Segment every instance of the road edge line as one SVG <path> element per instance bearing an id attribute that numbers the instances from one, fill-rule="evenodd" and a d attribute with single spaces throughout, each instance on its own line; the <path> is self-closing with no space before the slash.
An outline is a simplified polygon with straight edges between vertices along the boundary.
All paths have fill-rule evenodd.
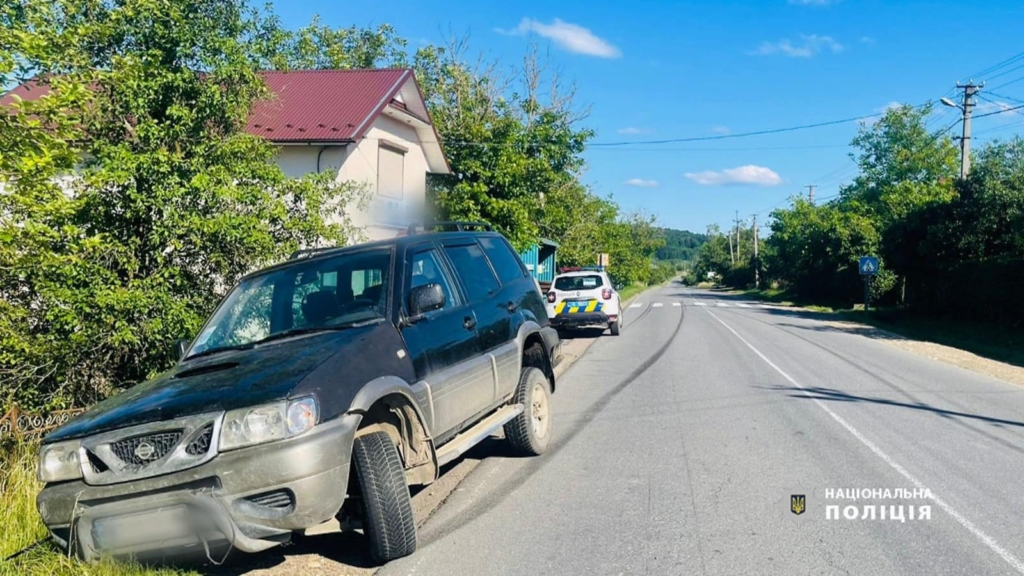
<path id="1" fill-rule="evenodd" d="M 877 456 L 920 490 L 926 490 L 931 496 L 932 501 L 967 530 L 984 543 L 987 547 L 998 555 L 1019 573 L 1024 574 L 1024 564 L 968 519 L 939 497 L 930 489 L 889 456 L 876 445 L 817 398 L 810 397 L 816 404 Z M 729 325 L 705 307 L 706 312 L 713 318 L 721 324 L 761 359 L 793 385 L 804 391 L 808 390 L 751 344 Z"/>

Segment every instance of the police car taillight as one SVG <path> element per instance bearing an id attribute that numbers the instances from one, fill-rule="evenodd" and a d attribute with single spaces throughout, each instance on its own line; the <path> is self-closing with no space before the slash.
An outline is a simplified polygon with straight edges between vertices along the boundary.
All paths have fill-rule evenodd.
<path id="1" fill-rule="evenodd" d="M 556 294 L 553 290 L 547 294 L 547 299 L 548 303 L 554 303 L 556 300 Z"/>
<path id="2" fill-rule="evenodd" d="M 612 291 L 610 288 L 606 288 L 602 290 L 602 295 L 603 299 L 608 300 L 612 299 Z"/>

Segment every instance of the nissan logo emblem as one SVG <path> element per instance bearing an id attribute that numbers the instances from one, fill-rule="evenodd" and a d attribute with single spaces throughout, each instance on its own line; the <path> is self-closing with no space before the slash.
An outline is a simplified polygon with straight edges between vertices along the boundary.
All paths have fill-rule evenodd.
<path id="1" fill-rule="evenodd" d="M 144 461 L 151 459 L 155 451 L 155 447 L 151 444 L 147 442 L 143 441 L 138 445 L 134 451 L 135 456 Z"/>

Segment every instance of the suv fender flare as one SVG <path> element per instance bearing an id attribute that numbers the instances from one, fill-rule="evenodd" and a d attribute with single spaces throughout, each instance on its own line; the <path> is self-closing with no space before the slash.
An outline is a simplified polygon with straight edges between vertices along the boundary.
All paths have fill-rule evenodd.
<path id="1" fill-rule="evenodd" d="M 351 401 L 349 410 L 345 414 L 364 417 L 378 401 L 389 396 L 401 396 L 414 412 L 419 429 L 410 422 L 408 426 L 402 424 L 408 417 L 400 419 L 395 425 L 399 428 L 398 433 L 404 439 L 400 446 L 400 450 L 406 469 L 407 482 L 411 485 L 416 484 L 428 484 L 436 480 L 439 472 L 436 449 L 431 430 L 433 422 L 425 417 L 422 404 L 429 403 L 429 390 L 424 382 L 418 395 L 416 387 L 410 385 L 400 377 L 390 375 L 376 378 L 365 384 Z M 422 403 L 417 397 L 422 395 Z M 377 426 L 373 424 L 370 428 Z"/>
<path id="2" fill-rule="evenodd" d="M 525 353 L 527 345 L 527 339 L 534 336 L 540 339 L 543 344 L 541 347 L 547 364 L 546 374 L 550 381 L 550 385 L 553 391 L 555 386 L 554 377 L 554 366 L 556 363 L 555 357 L 558 353 L 560 349 L 560 343 L 557 338 L 557 332 L 552 329 L 544 330 L 540 325 L 535 322 L 527 320 L 519 328 L 516 338 L 517 345 L 521 356 Z"/>
<path id="3" fill-rule="evenodd" d="M 427 433 L 430 434 L 433 422 L 427 419 L 423 413 L 421 401 L 417 397 L 416 389 L 398 376 L 381 376 L 365 384 L 351 401 L 347 414 L 365 414 L 375 402 L 384 397 L 393 394 L 404 396 L 409 402 Z M 427 394 L 424 389 L 423 394 Z"/>

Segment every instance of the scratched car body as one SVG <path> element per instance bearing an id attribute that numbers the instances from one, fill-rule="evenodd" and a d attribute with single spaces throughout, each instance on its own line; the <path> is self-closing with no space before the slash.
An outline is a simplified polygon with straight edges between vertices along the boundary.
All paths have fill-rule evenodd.
<path id="1" fill-rule="evenodd" d="M 551 435 L 549 406 L 560 346 L 535 283 L 506 240 L 486 227 L 455 226 L 457 230 L 425 233 L 351 247 L 302 252 L 288 261 L 245 277 L 225 298 L 196 339 L 181 350 L 181 360 L 166 373 L 96 405 L 80 417 L 50 434 L 41 447 L 39 476 L 46 483 L 36 504 L 55 541 L 83 557 L 164 555 L 223 547 L 255 553 L 289 540 L 294 533 L 338 519 L 343 528 L 364 528 L 371 556 L 380 563 L 412 553 L 417 545 L 408 486 L 433 483 L 440 467 L 501 427 L 514 450 L 527 454 L 543 453 Z"/>

